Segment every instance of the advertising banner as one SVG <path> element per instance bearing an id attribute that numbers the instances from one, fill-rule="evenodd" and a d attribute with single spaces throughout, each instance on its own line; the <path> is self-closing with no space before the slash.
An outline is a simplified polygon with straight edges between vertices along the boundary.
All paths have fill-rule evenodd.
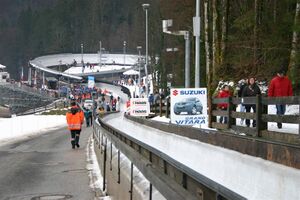
<path id="1" fill-rule="evenodd" d="M 171 100 L 170 111 L 171 123 L 173 123 L 179 125 L 197 125 L 206 124 L 207 122 L 207 92 L 206 88 L 186 88 L 182 89 L 171 89 Z"/>
<path id="2" fill-rule="evenodd" d="M 94 76 L 88 76 L 88 88 L 94 88 L 95 84 L 95 80 Z"/>
<path id="3" fill-rule="evenodd" d="M 150 105 L 147 98 L 131 98 L 130 101 L 130 115 L 135 116 L 148 116 L 150 112 Z"/>

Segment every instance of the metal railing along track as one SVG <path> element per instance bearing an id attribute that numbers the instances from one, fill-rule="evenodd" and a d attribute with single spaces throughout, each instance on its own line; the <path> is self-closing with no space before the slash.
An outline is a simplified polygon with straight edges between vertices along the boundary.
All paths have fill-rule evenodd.
<path id="1" fill-rule="evenodd" d="M 99 145 L 99 149 L 103 145 L 108 143 L 103 142 L 105 136 L 105 140 L 109 139 L 122 153 L 126 155 L 130 160 L 161 194 L 168 199 L 176 199 L 180 200 L 185 199 L 203 199 L 207 200 L 224 199 L 247 199 L 229 189 L 204 176 L 179 162 L 162 152 L 142 142 L 119 130 L 109 125 L 100 118 L 98 118 L 99 124 L 94 122 L 94 137 Z M 101 149 L 106 149 L 105 147 Z M 104 178 L 105 180 L 105 173 Z"/>

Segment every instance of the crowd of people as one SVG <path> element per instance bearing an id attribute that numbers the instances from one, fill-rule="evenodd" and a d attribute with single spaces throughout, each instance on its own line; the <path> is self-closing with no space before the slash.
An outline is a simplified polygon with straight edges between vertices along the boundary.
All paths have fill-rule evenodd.
<path id="1" fill-rule="evenodd" d="M 277 71 L 276 75 L 270 82 L 267 94 L 270 97 L 278 97 L 293 96 L 293 91 L 291 82 L 286 75 L 286 70 L 281 68 L 281 69 Z M 263 93 L 260 88 L 257 84 L 256 78 L 252 76 L 244 80 L 239 81 L 239 84 L 237 88 L 236 96 L 241 98 L 246 97 L 254 97 Z M 230 86 L 225 84 L 217 94 L 216 98 L 224 98 L 234 96 L 233 92 L 230 90 Z M 240 104 L 240 112 L 252 112 L 250 111 L 256 112 L 256 104 Z M 282 104 L 278 104 L 276 107 L 277 111 L 277 115 L 285 115 L 286 106 Z M 221 110 L 228 110 L 228 103 L 219 103 L 217 107 Z M 222 116 L 221 115 L 219 122 L 222 123 L 227 123 L 227 118 Z M 250 119 L 246 119 L 245 122 L 246 126 L 249 127 L 251 126 Z M 256 121 L 252 119 L 252 127 L 256 127 Z M 277 123 L 277 126 L 280 130 L 282 127 L 282 123 Z M 241 119 L 241 126 L 244 122 L 244 119 Z"/>
<path id="2" fill-rule="evenodd" d="M 80 147 L 79 142 L 80 134 L 84 121 L 86 122 L 86 127 L 89 127 L 93 125 L 93 121 L 97 115 L 103 116 L 105 112 L 116 111 L 120 111 L 120 100 L 121 102 L 120 96 L 114 97 L 112 93 L 105 89 L 103 91 L 99 88 L 93 87 L 95 88 L 88 89 L 84 86 L 74 86 L 71 90 L 69 97 L 70 105 L 71 105 L 66 115 L 67 122 L 71 135 L 71 143 L 72 149 L 78 148 Z M 85 106 L 84 101 L 92 99 L 93 105 L 90 107 Z M 91 97 L 96 91 L 96 96 Z"/>
<path id="3" fill-rule="evenodd" d="M 69 97 L 71 101 L 71 106 L 66 115 L 68 127 L 71 133 L 71 143 L 73 150 L 75 147 L 80 148 L 79 139 L 82 126 L 85 117 L 86 125 L 87 127 L 92 126 L 93 120 L 93 113 L 98 115 L 103 116 L 105 112 L 116 111 L 120 111 L 120 97 L 114 97 L 112 93 L 105 89 L 103 90 L 99 88 L 89 88 L 85 86 L 77 85 L 73 86 Z M 238 86 L 234 92 L 231 84 L 224 84 L 221 89 L 217 92 L 216 97 L 219 98 L 226 98 L 232 96 L 236 96 L 241 98 L 248 97 L 254 97 L 263 93 L 258 85 L 255 77 L 251 76 L 246 79 L 239 81 Z M 291 82 L 286 75 L 286 72 L 283 68 L 277 71 L 276 75 L 270 82 L 267 94 L 270 97 L 279 97 L 292 96 L 293 94 L 292 86 Z M 256 105 L 254 104 L 242 103 L 240 107 L 240 112 L 256 112 Z M 95 93 L 94 104 L 91 109 L 83 106 L 83 111 L 78 105 L 82 104 L 86 99 L 91 99 Z M 148 98 L 151 106 L 163 95 L 156 91 L 154 94 L 150 94 Z M 245 122 L 246 127 L 256 127 L 256 121 L 248 119 L 241 119 L 241 126 Z M 283 104 L 276 105 L 277 115 L 285 115 L 286 106 Z M 218 108 L 224 111 L 228 109 L 228 103 L 219 103 Z M 220 116 L 219 123 L 227 123 L 227 117 Z M 128 79 L 126 84 L 136 85 L 133 79 Z M 277 123 L 277 128 L 282 129 L 282 123 Z M 125 84 L 123 78 L 118 84 Z"/>

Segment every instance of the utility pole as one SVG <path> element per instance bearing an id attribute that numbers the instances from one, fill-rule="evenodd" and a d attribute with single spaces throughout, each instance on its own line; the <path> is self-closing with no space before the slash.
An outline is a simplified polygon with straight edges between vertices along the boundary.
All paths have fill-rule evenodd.
<path id="1" fill-rule="evenodd" d="M 140 88 L 141 80 L 141 75 L 140 71 L 141 63 L 141 51 L 142 47 L 141 46 L 137 46 L 137 49 L 139 53 L 138 61 L 139 75 L 139 81 L 138 82 Z M 140 97 L 140 94 L 139 95 Z"/>
<path id="2" fill-rule="evenodd" d="M 126 61 L 125 63 L 126 59 L 126 41 L 124 41 L 123 44 L 123 52 L 124 58 L 123 65 L 125 68 Z"/>
<path id="3" fill-rule="evenodd" d="M 163 20 L 163 32 L 168 34 L 180 36 L 184 36 L 185 42 L 185 88 L 189 88 L 190 86 L 190 46 L 189 31 L 182 31 L 184 30 L 178 31 L 168 31 L 168 27 L 171 27 L 172 25 L 172 20 L 170 19 L 168 20 Z"/>
<path id="4" fill-rule="evenodd" d="M 200 0 L 196 0 L 196 15 L 193 19 L 193 21 L 194 35 L 196 39 L 195 42 L 195 88 L 199 88 L 200 86 L 200 27 Z"/>
<path id="5" fill-rule="evenodd" d="M 102 55 L 102 51 L 101 53 L 102 49 L 102 43 L 103 42 L 99 41 L 99 58 L 100 56 L 99 62 L 99 66 L 101 69 L 102 65 L 101 59 Z"/>
<path id="6" fill-rule="evenodd" d="M 148 98 L 148 68 L 147 70 L 148 64 L 148 10 L 150 6 L 150 4 L 142 4 L 142 6 L 145 12 L 146 16 L 146 53 L 145 62 L 146 60 L 145 65 L 145 73 L 146 77 L 145 81 L 146 93 L 146 98 Z"/>
<path id="7" fill-rule="evenodd" d="M 81 61 L 83 64 L 83 44 L 81 44 Z"/>

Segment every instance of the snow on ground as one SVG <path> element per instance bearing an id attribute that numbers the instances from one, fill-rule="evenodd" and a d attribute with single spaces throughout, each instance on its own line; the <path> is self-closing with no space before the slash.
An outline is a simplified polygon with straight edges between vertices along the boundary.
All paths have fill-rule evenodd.
<path id="1" fill-rule="evenodd" d="M 270 131 L 274 131 L 278 132 L 287 133 L 298 134 L 299 126 L 299 124 L 297 124 L 283 123 L 283 125 L 282 129 L 278 129 L 277 127 L 277 123 L 271 122 L 269 122 L 268 125 L 268 130 Z M 299 115 L 299 105 L 288 105 L 286 109 L 286 115 Z M 161 117 L 158 116 L 151 119 L 159 122 L 170 123 L 170 118 L 166 118 L 165 116 Z M 268 108 L 268 114 L 276 114 L 276 109 L 275 105 L 269 105 Z M 192 127 L 196 128 L 211 129 L 209 128 L 208 128 L 207 124 L 204 124 L 200 126 L 200 127 L 196 125 Z M 242 126 L 246 126 L 245 122 L 244 121 L 242 125 L 241 123 L 241 119 L 237 119 L 237 124 Z M 240 111 L 240 105 L 239 105 L 236 110 L 239 111 Z"/>
<path id="2" fill-rule="evenodd" d="M 1 142 L 6 141 L 17 139 L 21 137 L 40 134 L 48 131 L 54 129 L 60 128 L 66 126 L 66 121 L 65 116 L 61 115 L 58 116 L 54 115 L 27 115 L 25 116 L 20 116 L 9 118 L 0 118 L 0 140 Z"/>
<path id="3" fill-rule="evenodd" d="M 81 60 L 81 54 L 74 54 L 69 53 L 65 54 L 57 54 L 38 57 L 33 60 L 41 64 L 46 67 L 53 66 L 64 65 L 68 64 L 69 65 L 73 64 L 74 60 L 76 61 L 78 65 L 80 64 Z M 124 63 L 124 54 L 102 54 L 101 59 L 103 66 L 106 62 L 106 64 L 119 64 L 123 65 Z M 99 63 L 100 58 L 99 54 L 83 54 L 83 59 L 84 63 Z M 138 55 L 126 54 L 125 57 L 125 64 L 128 65 L 132 65 L 136 64 L 138 59 Z"/>
<path id="4" fill-rule="evenodd" d="M 133 137 L 165 153 L 174 159 L 203 175 L 249 199 L 261 200 L 270 199 L 300 199 L 300 194 L 298 190 L 300 186 L 300 170 L 295 169 L 259 158 L 247 155 L 231 150 L 204 143 L 184 137 L 179 136 L 139 124 L 126 119 L 124 116 L 108 118 L 107 123 Z"/>
<path id="5" fill-rule="evenodd" d="M 88 73 L 97 72 L 101 72 L 117 70 L 126 69 L 130 69 L 133 67 L 131 66 L 114 65 L 109 65 L 101 66 L 101 67 L 97 65 L 92 68 L 86 66 L 82 72 L 82 67 L 72 67 L 65 71 L 64 72 L 64 73 L 75 74 Z"/>
<path id="6" fill-rule="evenodd" d="M 93 136 L 90 136 L 89 141 L 88 139 L 88 144 L 86 148 L 87 156 L 87 165 L 86 167 L 88 171 L 88 175 L 90 179 L 90 186 L 95 193 L 101 197 L 95 198 L 95 200 L 98 199 L 102 199 L 100 200 L 106 199 L 104 200 L 109 200 L 113 199 L 109 196 L 106 196 L 105 195 L 107 191 L 102 191 L 103 185 L 103 176 L 101 175 L 101 171 L 99 166 L 96 154 L 94 148 L 94 141 Z"/>
<path id="7" fill-rule="evenodd" d="M 165 132 L 130 121 L 120 114 L 120 117 L 109 118 L 106 122 L 114 127 L 147 144 L 165 153 L 174 159 L 180 162 L 201 174 L 240 194 L 248 199 L 258 200 L 300 199 L 299 186 L 300 188 L 300 170 L 282 165 L 269 161 L 230 150 L 172 134 Z M 287 114 L 299 114 L 299 106 L 287 106 Z M 293 132 L 297 129 L 289 124 L 283 124 L 282 132 L 288 130 Z M 275 106 L 269 106 L 268 114 L 276 114 Z M 168 119 L 164 117 L 156 117 L 152 119 L 168 123 Z M 271 126 L 277 123 L 269 123 L 269 129 L 278 131 L 277 127 Z"/>

